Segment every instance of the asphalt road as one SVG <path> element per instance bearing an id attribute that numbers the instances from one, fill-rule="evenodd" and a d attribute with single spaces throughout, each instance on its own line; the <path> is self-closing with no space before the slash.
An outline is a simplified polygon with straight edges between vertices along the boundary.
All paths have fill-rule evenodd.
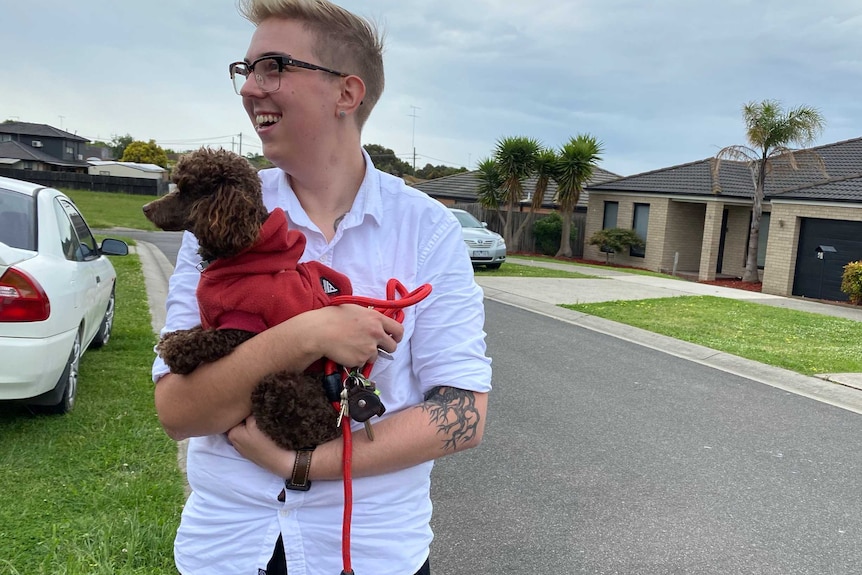
<path id="1" fill-rule="evenodd" d="M 494 360 L 494 383 L 485 440 L 481 448 L 438 461 L 434 471 L 435 541 L 431 552 L 435 575 L 516 573 L 521 574 L 848 574 L 862 571 L 862 505 L 858 496 L 862 471 L 857 452 L 862 422 L 857 414 L 625 341 L 502 304 L 486 302 L 489 353 Z"/>
<path id="2" fill-rule="evenodd" d="M 857 442 L 862 433 L 862 419 L 855 413 L 650 347 L 486 299 L 488 344 L 494 367 L 494 386 L 484 444 L 480 448 L 437 461 L 433 486 L 435 540 L 431 548 L 434 575 L 549 574 L 849 574 L 862 572 L 862 504 L 857 494 L 862 484 Z M 173 263 L 179 234 L 136 235 L 115 233 L 157 244 Z"/>

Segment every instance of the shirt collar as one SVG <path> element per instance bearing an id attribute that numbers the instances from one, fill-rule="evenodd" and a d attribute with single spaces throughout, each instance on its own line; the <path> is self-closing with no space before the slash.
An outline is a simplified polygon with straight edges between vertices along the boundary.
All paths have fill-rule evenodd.
<path id="1" fill-rule="evenodd" d="M 381 180 L 380 176 L 366 150 L 362 147 L 362 152 L 365 162 L 365 175 L 350 210 L 345 216 L 341 224 L 347 227 L 353 227 L 362 223 L 366 216 L 370 216 L 379 226 L 382 221 L 383 213 Z M 290 185 L 289 179 L 283 171 L 282 176 L 278 181 L 279 195 L 287 198 L 287 211 L 290 219 L 298 225 L 310 228 L 316 228 L 305 212 Z"/>
<path id="2" fill-rule="evenodd" d="M 366 150 L 362 147 L 362 152 L 365 162 L 366 172 L 351 209 L 345 217 L 346 223 L 351 226 L 360 224 L 366 215 L 371 216 L 379 226 L 381 222 L 383 210 L 382 201 L 382 192 L 379 172 L 375 168 L 371 159 Z"/>

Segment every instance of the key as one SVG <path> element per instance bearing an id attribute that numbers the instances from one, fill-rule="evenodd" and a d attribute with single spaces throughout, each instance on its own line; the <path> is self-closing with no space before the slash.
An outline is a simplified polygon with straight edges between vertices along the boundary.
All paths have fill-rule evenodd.
<path id="1" fill-rule="evenodd" d="M 370 441 L 374 441 L 374 435 L 372 427 L 370 420 L 365 420 L 364 425 L 365 431 L 367 436 Z"/>
<path id="2" fill-rule="evenodd" d="M 345 387 L 343 387 L 339 397 L 341 398 L 340 405 L 340 409 L 337 420 L 336 424 L 337 428 L 341 426 L 342 420 L 345 416 L 349 416 L 349 412 L 348 389 Z"/>

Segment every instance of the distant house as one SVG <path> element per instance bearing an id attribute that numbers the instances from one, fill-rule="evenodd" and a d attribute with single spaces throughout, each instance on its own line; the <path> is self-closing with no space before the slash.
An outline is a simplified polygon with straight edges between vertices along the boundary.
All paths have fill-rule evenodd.
<path id="1" fill-rule="evenodd" d="M 85 160 L 85 147 L 89 143 L 88 139 L 58 129 L 48 125 L 12 121 L 0 123 L 0 166 L 12 169 L 87 173 L 89 165 Z"/>
<path id="2" fill-rule="evenodd" d="M 716 174 L 714 157 L 703 160 L 648 172 L 588 186 L 589 198 L 586 227 L 586 238 L 601 229 L 616 227 L 634 229 L 646 240 L 644 249 L 614 254 L 614 262 L 658 271 L 690 274 L 705 282 L 720 276 L 741 276 L 744 270 L 749 234 L 754 185 L 748 164 L 722 160 Z M 823 167 L 810 162 L 800 164 L 799 169 L 775 169 L 767 176 L 758 250 L 763 293 L 790 295 L 842 301 L 848 297 L 839 290 L 843 266 L 850 261 L 862 260 L 862 137 L 810 149 L 822 160 Z M 584 257 L 603 260 L 605 256 L 597 246 L 586 245 Z"/>
<path id="3" fill-rule="evenodd" d="M 411 186 L 422 191 L 441 202 L 449 206 L 459 203 L 473 203 L 477 202 L 480 180 L 478 171 L 470 171 L 413 184 Z M 559 208 L 556 200 L 557 188 L 556 183 L 551 180 L 545 193 L 542 204 L 542 212 L 549 212 Z M 536 177 L 531 177 L 524 180 L 523 185 L 524 196 L 520 205 L 520 211 L 529 211 L 536 183 Z M 597 167 L 588 185 L 595 185 L 620 178 L 621 176 Z M 585 211 L 588 204 L 589 194 L 586 190 L 581 194 L 577 207 L 577 211 Z"/>
<path id="4" fill-rule="evenodd" d="M 150 164 L 130 162 L 108 161 L 88 158 L 89 170 L 89 174 L 94 175 L 128 177 L 162 180 L 166 179 L 168 173 L 166 169 L 154 164 Z"/>
<path id="5" fill-rule="evenodd" d="M 493 216 L 477 205 L 480 182 L 478 171 L 470 171 L 416 183 L 411 185 L 446 205 L 463 207 L 488 224 L 488 228 L 501 234 L 504 232 L 502 219 Z M 572 248 L 575 256 L 580 256 L 582 252 L 584 228 L 588 198 L 588 192 L 584 191 L 580 196 L 573 219 L 574 225 L 572 243 Z M 537 179 L 532 176 L 522 181 L 524 195 L 516 209 L 523 214 L 515 214 L 513 223 L 516 227 L 527 217 L 532 201 Z M 558 210 L 556 183 L 551 180 L 545 192 L 539 214 L 547 214 Z M 521 237 L 517 243 L 508 245 L 509 252 L 526 251 L 536 251 L 536 246 L 532 234 L 528 233 Z M 612 180 L 621 177 L 597 167 L 589 183 L 596 184 Z"/>

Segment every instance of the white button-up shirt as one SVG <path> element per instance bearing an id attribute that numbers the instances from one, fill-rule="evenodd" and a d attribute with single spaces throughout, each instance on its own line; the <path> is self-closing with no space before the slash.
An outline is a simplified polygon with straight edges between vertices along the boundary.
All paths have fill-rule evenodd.
<path id="1" fill-rule="evenodd" d="M 392 361 L 378 360 L 371 374 L 387 410 L 383 418 L 423 401 L 425 393 L 440 385 L 481 392 L 490 392 L 491 370 L 485 344 L 483 295 L 475 280 L 457 220 L 441 203 L 405 185 L 401 179 L 376 170 L 366 153 L 366 175 L 352 207 L 330 243 L 307 216 L 281 169 L 260 171 L 264 202 L 268 209 L 283 208 L 288 215 L 290 228 L 302 231 L 308 239 L 302 261 L 317 260 L 349 276 L 354 294 L 384 299 L 387 280 L 397 278 L 409 291 L 429 282 L 433 292 L 419 304 L 405 309 L 404 334 Z M 284 503 L 277 500 L 285 481 L 239 455 L 222 435 L 193 438 L 189 441 L 187 471 L 192 493 L 186 504 L 175 543 L 176 565 L 183 575 L 257 575 L 271 557 L 278 535 L 283 535 L 289 575 L 330 575 L 341 572 L 342 481 L 315 481 L 308 492 L 287 491 Z M 396 472 L 353 480 L 352 561 L 356 572 L 380 575 L 404 575 L 416 572 L 428 557 L 431 534 L 430 474 L 434 462 L 428 462 Z M 161 334 L 201 324 L 195 294 L 199 277 L 196 239 L 186 232 L 167 297 L 167 320 Z M 159 357 L 152 368 L 155 382 L 169 371 Z M 353 422 L 353 429 L 360 432 L 363 425 Z"/>

